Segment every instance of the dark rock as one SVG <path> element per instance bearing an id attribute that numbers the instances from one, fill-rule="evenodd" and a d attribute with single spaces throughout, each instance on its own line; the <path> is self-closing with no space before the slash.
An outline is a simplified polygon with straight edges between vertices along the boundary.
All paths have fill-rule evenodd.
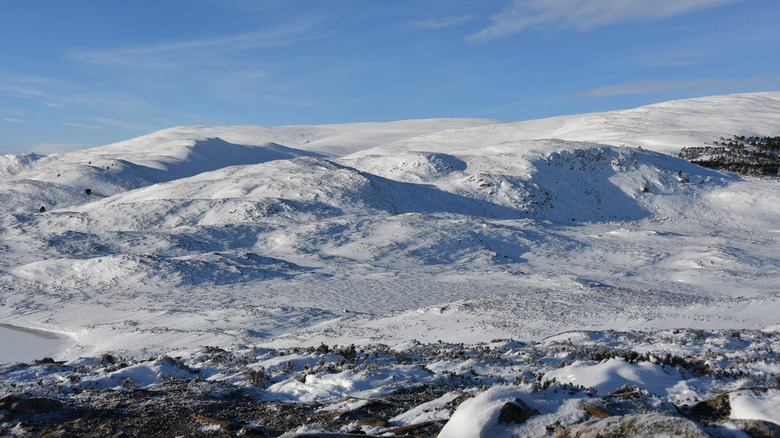
<path id="1" fill-rule="evenodd" d="M 248 425 L 244 425 L 246 426 L 242 426 L 239 432 L 239 435 L 244 436 L 266 436 L 266 433 L 261 428 L 254 426 Z"/>
<path id="2" fill-rule="evenodd" d="M 390 423 L 386 420 L 382 418 L 378 417 L 367 417 L 361 419 L 357 421 L 358 426 L 382 427 L 389 427 Z"/>
<path id="3" fill-rule="evenodd" d="M 220 420 L 206 416 L 194 413 L 190 415 L 195 420 L 209 424 L 218 425 L 225 431 L 234 431 L 238 429 L 237 425 L 233 423 L 228 421 Z"/>
<path id="4" fill-rule="evenodd" d="M 498 420 L 501 424 L 521 424 L 528 420 L 531 417 L 539 413 L 537 410 L 529 408 L 521 399 L 515 399 L 515 400 L 507 403 L 502 406 Z"/>
<path id="5" fill-rule="evenodd" d="M 555 430 L 557 438 L 605 438 L 663 436 L 669 436 L 693 438 L 706 438 L 710 436 L 695 423 L 682 417 L 675 417 L 654 413 L 618 416 L 613 416 L 591 420 L 581 424 L 567 428 L 560 427 Z"/>
<path id="6" fill-rule="evenodd" d="M 16 401 L 12 402 L 8 409 L 15 413 L 22 414 L 27 414 L 32 412 L 41 413 L 46 413 L 62 409 L 63 403 L 57 399 L 49 398 L 18 398 Z"/>
<path id="7" fill-rule="evenodd" d="M 10 410 L 10 408 L 12 404 L 20 399 L 20 397 L 13 395 L 7 395 L 0 398 L 0 409 L 6 410 Z"/>
<path id="8" fill-rule="evenodd" d="M 596 405 L 588 404 L 580 405 L 578 409 L 582 410 L 593 416 L 600 417 L 609 417 L 615 415 L 615 414 L 606 409 Z"/>
<path id="9" fill-rule="evenodd" d="M 737 425 L 739 429 L 751 436 L 773 438 L 780 437 L 780 426 L 771 422 L 760 420 L 731 420 L 729 421 Z"/>
<path id="10" fill-rule="evenodd" d="M 711 421 L 729 417 L 731 411 L 730 408 L 729 394 L 723 394 L 708 400 L 700 402 L 694 405 L 682 410 L 682 413 L 688 417 L 700 421 Z"/>
<path id="11" fill-rule="evenodd" d="M 430 421 L 409 425 L 399 427 L 391 429 L 384 430 L 382 434 L 390 433 L 396 435 L 404 435 L 415 434 L 422 429 L 428 428 L 432 426 L 442 427 L 448 420 L 436 420 L 434 421 Z"/>
<path id="12" fill-rule="evenodd" d="M 77 435 L 74 433 L 63 429 L 59 429 L 59 430 L 41 435 L 41 438 L 77 438 Z"/>
<path id="13" fill-rule="evenodd" d="M 286 433 L 280 436 L 280 438 L 351 438 L 364 438 L 368 435 L 362 434 L 353 434 L 349 433 L 345 434 L 339 433 L 329 433 L 325 432 L 317 433 L 319 432 L 311 433 L 296 433 Z"/>

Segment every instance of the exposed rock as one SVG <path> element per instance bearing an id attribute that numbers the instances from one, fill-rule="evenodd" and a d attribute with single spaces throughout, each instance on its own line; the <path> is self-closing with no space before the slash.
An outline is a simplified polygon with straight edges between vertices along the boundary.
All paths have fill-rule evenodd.
<path id="1" fill-rule="evenodd" d="M 568 428 L 559 427 L 556 431 L 556 438 L 607 438 L 661 436 L 677 436 L 689 438 L 705 438 L 710 436 L 696 424 L 691 421 L 681 417 L 673 417 L 655 413 L 645 414 L 618 416 L 596 419 Z"/>
<path id="2" fill-rule="evenodd" d="M 683 414 L 692 419 L 699 421 L 714 421 L 719 419 L 728 418 L 731 412 L 730 402 L 728 394 L 722 394 L 706 401 L 705 400 L 687 408 L 681 410 Z"/>
<path id="3" fill-rule="evenodd" d="M 735 424 L 744 432 L 751 436 L 760 437 L 775 438 L 780 437 L 780 425 L 771 422 L 760 420 L 731 420 L 729 421 Z"/>
<path id="4" fill-rule="evenodd" d="M 63 429 L 59 429 L 59 430 L 41 435 L 41 438 L 77 438 L 77 435 L 74 433 Z"/>
<path id="5" fill-rule="evenodd" d="M 237 425 L 231 422 L 217 419 L 213 418 L 203 415 L 192 413 L 191 416 L 194 419 L 200 422 L 216 425 L 220 426 L 223 430 L 230 432 L 238 429 Z"/>
<path id="6" fill-rule="evenodd" d="M 336 433 L 319 432 L 313 433 L 296 433 L 286 433 L 280 436 L 280 438 L 365 438 L 369 435 L 361 434 L 356 434 L 346 433 L 348 434 Z"/>
<path id="7" fill-rule="evenodd" d="M 539 413 L 537 410 L 529 408 L 521 399 L 515 399 L 514 401 L 504 404 L 500 410 L 500 414 L 498 419 L 499 423 L 508 424 L 519 424 L 523 423 L 533 416 Z"/>
<path id="8" fill-rule="evenodd" d="M 585 405 L 581 405 L 578 409 L 582 410 L 593 416 L 598 417 L 607 417 L 614 416 L 615 414 L 602 407 L 590 404 L 586 404 Z"/>
<path id="9" fill-rule="evenodd" d="M 27 414 L 32 412 L 41 413 L 46 413 L 62 409 L 63 405 L 60 400 L 52 398 L 29 398 L 11 395 L 0 398 L 0 409 L 5 409 L 17 414 Z"/>
<path id="10" fill-rule="evenodd" d="M 367 417 L 361 419 L 357 421 L 358 426 L 383 427 L 389 427 L 390 423 L 385 419 L 378 417 Z"/>
<path id="11" fill-rule="evenodd" d="M 241 436 L 266 436 L 265 432 L 261 428 L 254 426 L 244 425 L 246 426 L 242 426 L 238 434 Z"/>
<path id="12" fill-rule="evenodd" d="M 406 435 L 415 434 L 417 437 L 422 429 L 430 428 L 432 426 L 436 426 L 436 428 L 439 428 L 448 421 L 446 420 L 438 420 L 434 421 L 430 421 L 404 426 L 399 427 L 382 431 L 383 434 L 390 433 L 397 435 Z M 433 436 L 431 435 L 423 435 L 426 436 Z"/>

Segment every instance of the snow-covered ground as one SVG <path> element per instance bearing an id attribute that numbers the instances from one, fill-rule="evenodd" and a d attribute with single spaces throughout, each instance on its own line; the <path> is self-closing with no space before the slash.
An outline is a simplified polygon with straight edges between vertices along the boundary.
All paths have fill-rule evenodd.
<path id="1" fill-rule="evenodd" d="M 45 156 L 30 154 L 0 156 L 0 364 L 49 356 L 76 366 L 106 353 L 133 359 L 165 354 L 182 357 L 206 345 L 230 350 L 307 348 L 324 345 L 393 346 L 488 343 L 500 338 L 537 346 L 564 333 L 636 333 L 639 337 L 665 330 L 749 330 L 769 337 L 767 349 L 777 344 L 780 317 L 780 184 L 772 180 L 750 180 L 693 165 L 677 158 L 678 150 L 735 135 L 779 135 L 780 93 L 754 93 L 668 102 L 630 110 L 511 123 L 492 120 L 446 119 L 298 127 L 176 127 L 112 145 Z M 573 357 L 533 369 L 506 365 L 494 385 L 514 383 L 507 375 L 526 372 L 608 393 L 626 384 L 638 386 L 664 403 L 681 404 L 687 390 L 701 399 L 733 388 L 723 379 L 702 383 L 647 359 L 636 363 L 618 359 L 578 361 Z M 583 419 L 578 400 L 556 405 L 534 402 L 529 384 L 495 388 L 465 403 L 442 433 L 448 437 L 480 429 L 489 436 L 494 407 L 516 397 L 569 425 Z M 311 401 L 375 395 L 392 387 L 357 371 L 341 369 L 298 382 L 280 379 L 264 391 L 289 400 Z M 776 422 L 777 388 L 733 397 L 731 416 Z M 162 370 L 144 361 L 137 372 L 128 369 L 78 378 L 113 384 L 130 376 L 144 386 L 160 378 Z M 395 378 L 429 379 L 465 365 L 456 361 L 409 374 L 395 366 L 385 371 Z M 780 371 L 777 356 L 763 356 L 764 374 L 750 372 L 750 379 L 768 378 Z M 589 349 L 602 344 L 597 335 L 579 335 Z M 3 379 L 23 382 L 26 376 L 5 371 Z M 686 351 L 686 340 L 668 345 L 669 351 Z M 536 431 L 500 429 L 507 434 L 538 434 L 543 428 Z M 625 340 L 618 348 L 629 351 L 640 346 Z M 485 422 L 456 426 L 484 415 Z"/>

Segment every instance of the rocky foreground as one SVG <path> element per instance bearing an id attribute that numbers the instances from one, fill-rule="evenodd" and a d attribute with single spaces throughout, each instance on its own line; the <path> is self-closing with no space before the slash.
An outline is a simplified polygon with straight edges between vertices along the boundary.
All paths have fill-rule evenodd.
<path id="1" fill-rule="evenodd" d="M 504 340 L 480 345 L 410 343 L 398 346 L 262 349 L 241 347 L 233 350 L 206 348 L 176 356 L 168 355 L 141 360 L 111 356 L 59 362 L 50 359 L 0 366 L 0 429 L 5 435 L 54 437 L 291 436 L 320 436 L 345 435 L 441 437 L 476 436 L 541 436 L 574 437 L 645 436 L 651 432 L 671 436 L 780 436 L 776 410 L 780 403 L 780 356 L 777 352 L 780 337 L 775 332 L 668 330 L 656 332 L 571 332 L 530 344 Z"/>
<path id="2" fill-rule="evenodd" d="M 168 382 L 153 390 L 137 389 L 122 391 L 103 390 L 87 391 L 66 399 L 30 397 L 16 395 L 6 396 L 2 399 L 4 435 L 59 437 L 87 437 L 258 436 L 262 437 L 291 436 L 367 435 L 366 429 L 371 429 L 370 435 L 436 437 L 448 420 L 433 420 L 405 426 L 393 426 L 388 420 L 397 415 L 436 399 L 451 388 L 428 387 L 399 392 L 391 396 L 364 400 L 360 408 L 346 411 L 324 410 L 322 403 L 291 403 L 262 401 L 241 390 L 220 396 L 204 394 L 194 397 L 190 387 L 198 382 Z M 557 437 L 592 437 L 645 436 L 650 433 L 690 437 L 729 436 L 721 425 L 728 424 L 730 432 L 741 430 L 750 436 L 771 437 L 780 436 L 780 428 L 776 423 L 760 420 L 728 420 L 730 410 L 728 394 L 681 409 L 654 409 L 648 401 L 649 394 L 637 388 L 626 388 L 604 397 L 593 397 L 579 406 L 587 420 L 576 425 L 549 424 L 548 433 Z M 504 404 L 497 419 L 499 424 L 520 424 L 540 413 L 518 399 Z M 461 402 L 470 398 L 471 394 L 465 394 L 450 402 L 447 409 L 455 410 Z M 562 386 L 556 389 L 563 391 L 576 389 Z M 766 392 L 767 388 L 752 388 L 756 392 Z"/>
<path id="3" fill-rule="evenodd" d="M 274 437 L 305 426 L 327 430 L 342 430 L 363 434 L 362 427 L 381 428 L 384 433 L 419 436 L 436 436 L 444 421 L 434 421 L 408 427 L 391 427 L 387 419 L 441 395 L 445 388 L 420 388 L 370 400 L 362 407 L 353 411 L 322 411 L 323 403 L 306 403 L 272 402 L 260 400 L 252 391 L 232 390 L 225 394 L 215 394 L 200 392 L 196 395 L 192 389 L 204 383 L 195 381 L 175 381 L 163 383 L 155 389 L 103 390 L 88 390 L 63 399 L 32 397 L 21 395 L 5 396 L 0 402 L 3 409 L 2 420 L 5 434 L 50 437 L 104 437 L 247 436 Z"/>

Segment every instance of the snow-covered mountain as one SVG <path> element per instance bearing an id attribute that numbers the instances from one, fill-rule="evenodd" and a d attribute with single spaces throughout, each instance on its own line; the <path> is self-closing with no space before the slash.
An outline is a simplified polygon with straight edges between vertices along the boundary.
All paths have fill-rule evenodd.
<path id="1" fill-rule="evenodd" d="M 183 319 L 207 308 L 241 319 L 187 334 L 200 341 L 213 331 L 234 342 L 257 341 L 240 330 L 257 322 L 230 309 L 232 301 L 253 308 L 271 306 L 367 312 L 374 315 L 489 297 L 510 292 L 523 299 L 525 293 L 561 291 L 592 284 L 632 290 L 691 294 L 692 300 L 758 296 L 777 292 L 778 184 L 749 180 L 692 165 L 675 157 L 681 147 L 698 145 L 732 134 L 772 135 L 780 127 L 780 93 L 761 93 L 674 101 L 630 110 L 513 123 L 451 119 L 297 127 L 178 127 L 104 147 L 40 156 L 31 154 L 2 156 L 2 282 L 7 285 L 0 321 L 77 337 L 71 352 L 104 350 L 100 326 L 127 332 L 128 338 L 106 348 L 174 348 L 161 341 L 146 342 L 145 330 L 171 330 L 171 305 Z M 544 335 L 578 326 L 577 320 L 548 327 Z M 144 321 L 130 324 L 114 322 L 125 311 Z M 745 321 L 751 327 L 770 326 L 778 321 L 757 319 Z M 195 300 L 171 299 L 186 288 Z M 517 327 L 491 336 L 518 335 L 525 331 Z M 83 318 L 69 311 L 90 309 Z"/>
<path id="2" fill-rule="evenodd" d="M 297 127 L 176 127 L 108 146 L 44 156 L 29 154 L 0 156 L 0 329 L 6 339 L 34 334 L 29 347 L 0 353 L 0 362 L 50 356 L 67 360 L 109 352 L 136 356 L 209 345 L 227 347 L 241 345 L 289 347 L 329 344 L 401 344 L 413 338 L 420 342 L 480 343 L 502 338 L 533 342 L 571 330 L 758 329 L 776 333 L 780 326 L 780 185 L 775 181 L 750 179 L 693 165 L 676 157 L 680 149 L 734 135 L 777 135 L 780 130 L 780 93 L 756 93 L 673 101 L 634 109 L 513 123 L 471 119 L 444 119 Z"/>

